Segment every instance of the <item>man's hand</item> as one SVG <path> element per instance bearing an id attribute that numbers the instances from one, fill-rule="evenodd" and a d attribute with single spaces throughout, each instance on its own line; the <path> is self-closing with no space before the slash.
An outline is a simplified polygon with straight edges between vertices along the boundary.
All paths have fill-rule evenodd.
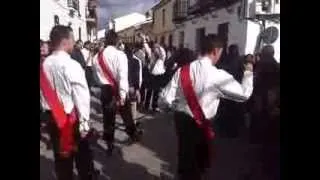
<path id="1" fill-rule="evenodd" d="M 83 120 L 81 121 L 80 122 L 79 129 L 81 138 L 86 138 L 88 134 L 90 129 L 88 121 L 84 120 Z"/>

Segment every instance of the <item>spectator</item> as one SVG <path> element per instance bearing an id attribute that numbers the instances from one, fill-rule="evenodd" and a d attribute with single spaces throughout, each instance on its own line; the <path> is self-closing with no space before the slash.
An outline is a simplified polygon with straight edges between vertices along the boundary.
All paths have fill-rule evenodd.
<path id="1" fill-rule="evenodd" d="M 222 99 L 220 103 L 220 108 L 219 106 L 218 111 L 217 124 L 219 129 L 222 136 L 230 138 L 235 138 L 239 136 L 239 132 L 240 128 L 244 123 L 244 104 L 226 99 Z M 234 44 L 229 46 L 227 55 L 221 65 L 221 68 L 229 73 L 240 83 L 243 77 L 244 68 L 244 64 L 240 59 L 239 50 L 237 45 Z"/>
<path id="2" fill-rule="evenodd" d="M 91 47 L 91 43 L 90 41 L 86 41 L 84 44 L 84 48 L 80 50 L 82 51 L 81 52 L 84 58 L 86 64 L 85 71 L 86 77 L 91 94 L 91 88 L 93 84 L 93 78 L 92 61 L 93 55 L 91 49 L 90 51 Z"/>
<path id="3" fill-rule="evenodd" d="M 81 67 L 84 69 L 86 69 L 86 62 L 84 57 L 81 51 L 82 47 L 82 41 L 80 40 L 78 40 L 75 45 L 73 50 L 71 54 L 71 58 L 75 60 L 79 63 L 80 63 Z"/>

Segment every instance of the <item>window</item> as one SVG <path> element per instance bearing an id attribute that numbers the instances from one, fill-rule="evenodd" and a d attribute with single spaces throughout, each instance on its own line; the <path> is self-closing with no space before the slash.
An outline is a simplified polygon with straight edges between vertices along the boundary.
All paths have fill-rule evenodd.
<path id="1" fill-rule="evenodd" d="M 79 34 L 79 40 L 81 40 L 81 30 L 80 26 L 78 30 Z"/>
<path id="2" fill-rule="evenodd" d="M 54 16 L 54 25 L 59 25 L 59 16 L 55 15 Z"/>
<path id="3" fill-rule="evenodd" d="M 196 31 L 196 51 L 200 51 L 202 44 L 203 40 L 204 42 L 205 34 L 205 28 L 198 28 Z"/>
<path id="4" fill-rule="evenodd" d="M 163 36 L 161 36 L 160 43 L 162 45 L 166 44 L 165 43 L 165 37 Z"/>
<path id="5" fill-rule="evenodd" d="M 163 9 L 162 12 L 162 25 L 165 26 L 165 9 Z"/>
<path id="6" fill-rule="evenodd" d="M 184 31 L 181 31 L 179 34 L 179 47 L 183 47 L 184 43 Z"/>
<path id="7" fill-rule="evenodd" d="M 168 41 L 169 47 L 173 47 L 172 46 L 173 37 L 171 33 L 168 38 Z"/>

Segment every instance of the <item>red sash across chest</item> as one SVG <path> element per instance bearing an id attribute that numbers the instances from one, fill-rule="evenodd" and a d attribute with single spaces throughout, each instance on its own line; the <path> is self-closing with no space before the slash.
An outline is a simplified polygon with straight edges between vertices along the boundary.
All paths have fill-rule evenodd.
<path id="1" fill-rule="evenodd" d="M 78 120 L 76 111 L 74 108 L 71 113 L 67 115 L 64 110 L 64 108 L 62 104 L 59 100 L 57 93 L 51 85 L 47 77 L 42 64 L 41 63 L 40 70 L 40 88 L 45 99 L 51 110 L 52 115 L 55 122 L 58 128 L 60 133 L 59 138 L 59 148 L 61 155 L 65 156 L 69 156 L 71 152 L 75 149 L 74 132 L 74 126 L 77 120 Z"/>

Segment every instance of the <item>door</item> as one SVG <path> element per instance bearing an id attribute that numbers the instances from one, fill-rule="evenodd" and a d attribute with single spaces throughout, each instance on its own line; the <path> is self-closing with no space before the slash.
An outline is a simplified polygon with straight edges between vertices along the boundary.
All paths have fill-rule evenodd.
<path id="1" fill-rule="evenodd" d="M 198 28 L 196 31 L 196 46 L 195 48 L 198 53 L 201 49 L 202 43 L 205 37 L 205 28 Z"/>
<path id="2" fill-rule="evenodd" d="M 169 47 L 172 47 L 172 44 L 173 38 L 171 33 L 169 36 Z"/>
<path id="3" fill-rule="evenodd" d="M 219 24 L 218 27 L 218 36 L 219 36 L 223 39 L 225 43 L 224 45 L 223 56 L 226 55 L 227 50 L 226 52 L 226 50 L 228 45 L 228 41 L 229 27 L 229 23 L 222 23 L 224 24 Z"/>

